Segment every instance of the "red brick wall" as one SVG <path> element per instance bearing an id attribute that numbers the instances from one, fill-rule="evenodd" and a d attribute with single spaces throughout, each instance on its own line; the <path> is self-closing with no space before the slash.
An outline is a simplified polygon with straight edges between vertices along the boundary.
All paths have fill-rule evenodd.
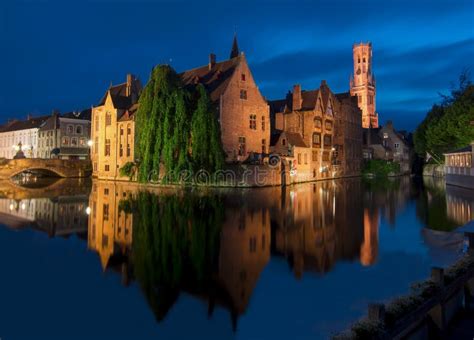
<path id="1" fill-rule="evenodd" d="M 262 153 L 262 140 L 264 140 L 266 152 L 268 152 L 270 140 L 270 122 L 269 107 L 264 98 L 261 94 L 254 80 L 244 56 L 242 55 L 242 60 L 240 64 L 236 69 L 220 102 L 220 117 L 222 140 L 224 149 L 227 154 L 227 160 L 232 161 L 236 160 L 241 161 L 245 159 L 250 152 Z M 238 156 L 239 146 L 239 137 L 245 137 L 246 147 L 246 154 L 242 156 Z M 250 128 L 250 115 L 256 115 L 256 130 Z M 247 93 L 247 99 L 240 99 L 240 90 L 245 90 Z M 242 79 L 242 74 L 245 74 L 245 80 Z M 262 116 L 264 126 L 262 127 Z"/>

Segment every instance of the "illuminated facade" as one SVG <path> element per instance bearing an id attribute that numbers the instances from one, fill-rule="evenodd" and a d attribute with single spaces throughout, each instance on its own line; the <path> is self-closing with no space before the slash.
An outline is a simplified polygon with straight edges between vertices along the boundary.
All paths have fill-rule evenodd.
<path id="1" fill-rule="evenodd" d="M 30 117 L 26 120 L 20 121 L 15 120 L 8 123 L 0 128 L 0 158 L 13 159 L 19 149 L 20 145 L 25 157 L 28 158 L 36 158 L 39 156 L 38 151 L 38 134 L 40 126 L 51 116 L 42 116 L 40 117 Z"/>
<path id="2" fill-rule="evenodd" d="M 474 142 L 469 146 L 444 154 L 445 158 L 445 173 L 446 183 L 463 187 L 474 189 Z"/>

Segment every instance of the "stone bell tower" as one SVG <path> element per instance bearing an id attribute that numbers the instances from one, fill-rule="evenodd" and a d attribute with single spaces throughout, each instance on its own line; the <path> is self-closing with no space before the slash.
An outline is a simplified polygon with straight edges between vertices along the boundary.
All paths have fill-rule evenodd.
<path id="1" fill-rule="evenodd" d="M 375 77 L 372 70 L 372 43 L 367 43 L 353 44 L 353 61 L 354 69 L 350 81 L 350 92 L 352 96 L 358 96 L 358 105 L 362 112 L 362 124 L 363 128 L 378 128 L 378 115 L 376 112 L 376 106 L 375 102 L 376 96 L 376 88 Z"/>

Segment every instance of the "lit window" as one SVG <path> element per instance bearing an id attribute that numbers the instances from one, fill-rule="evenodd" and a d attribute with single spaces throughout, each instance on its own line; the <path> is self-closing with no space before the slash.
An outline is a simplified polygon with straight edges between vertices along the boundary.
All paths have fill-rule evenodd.
<path id="1" fill-rule="evenodd" d="M 67 137 L 63 137 L 62 140 L 62 145 L 69 145 L 69 138 Z"/>
<path id="2" fill-rule="evenodd" d="M 77 137 L 72 137 L 71 140 L 71 146 L 76 146 L 78 145 L 78 141 Z"/>
<path id="3" fill-rule="evenodd" d="M 317 133 L 313 133 L 313 139 L 312 137 L 313 142 L 313 146 L 320 146 L 321 144 L 321 134 Z"/>
<path id="4" fill-rule="evenodd" d="M 256 115 L 250 115 L 250 120 L 249 125 L 250 129 L 255 130 L 256 130 Z"/>
<path id="5" fill-rule="evenodd" d="M 314 120 L 314 127 L 320 129 L 322 126 L 322 119 L 318 117 L 315 117 Z"/>
<path id="6" fill-rule="evenodd" d="M 106 120 L 105 125 L 107 126 L 111 125 L 111 115 L 110 113 L 106 113 Z"/>
<path id="7" fill-rule="evenodd" d="M 110 156 L 110 139 L 106 139 L 105 142 L 105 151 L 104 155 L 106 156 Z"/>

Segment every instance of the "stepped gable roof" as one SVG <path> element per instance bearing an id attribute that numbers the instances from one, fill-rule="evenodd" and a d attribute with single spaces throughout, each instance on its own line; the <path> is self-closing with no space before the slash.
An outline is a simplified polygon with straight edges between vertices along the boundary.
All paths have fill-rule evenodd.
<path id="1" fill-rule="evenodd" d="M 35 128 L 39 128 L 47 119 L 52 117 L 48 115 L 46 116 L 32 117 L 32 118 L 25 120 L 18 121 L 18 120 L 13 121 L 3 126 L 0 132 L 6 132 L 22 130 L 30 129 Z"/>
<path id="2" fill-rule="evenodd" d="M 206 88 L 212 102 L 217 102 L 225 91 L 235 70 L 243 59 L 243 55 L 240 55 L 234 58 L 220 62 L 216 62 L 210 69 L 208 64 L 203 66 L 182 72 L 180 76 L 186 86 L 201 84 Z"/>
<path id="3" fill-rule="evenodd" d="M 457 149 L 452 151 L 447 152 L 444 154 L 451 154 L 467 152 L 472 152 L 473 148 L 472 144 L 467 146 L 466 146 L 462 148 Z"/>

